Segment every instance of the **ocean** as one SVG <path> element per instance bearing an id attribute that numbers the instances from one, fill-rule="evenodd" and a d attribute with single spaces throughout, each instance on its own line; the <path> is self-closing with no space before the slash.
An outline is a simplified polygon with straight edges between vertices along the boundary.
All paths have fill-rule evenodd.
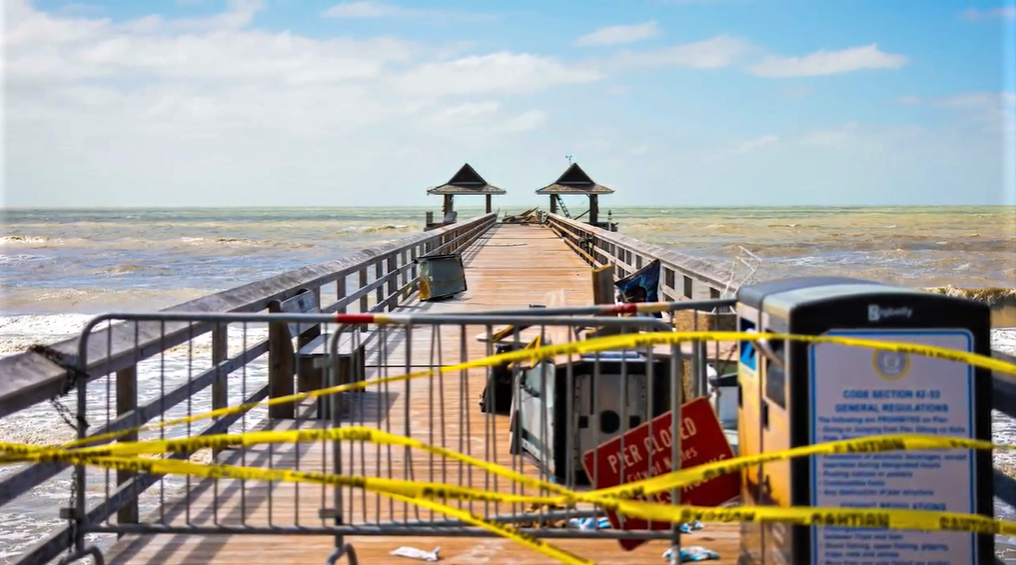
<path id="1" fill-rule="evenodd" d="M 74 335 L 91 315 L 105 311 L 152 311 L 308 264 L 337 259 L 355 250 L 420 232 L 426 208 L 335 208 L 253 209 L 212 209 L 4 210 L 0 232 L 0 356 L 20 352 L 33 343 L 54 341 Z M 1016 207 L 845 208 L 688 208 L 672 209 L 603 207 L 626 235 L 730 266 L 750 253 L 757 257 L 756 281 L 809 274 L 848 275 L 917 287 L 1016 288 Z M 0 513 L 0 565 L 8 563 L 55 524 L 57 503 L 66 500 L 66 482 L 37 489 Z M 70 440 L 70 432 L 50 407 L 44 405 L 0 422 L 0 441 L 34 443 Z M 995 441 L 1016 444 L 1016 422 L 995 414 Z M 1016 328 L 999 328 L 992 334 L 996 346 L 1016 353 Z M 152 363 L 141 367 L 139 389 L 146 392 L 145 382 L 155 382 L 159 367 Z M 479 214 L 481 209 L 461 208 L 460 218 Z M 1014 469 L 1014 462 L 997 455 L 996 460 Z M 1012 508 L 999 508 L 999 514 L 1014 517 Z M 0 480 L 12 469 L 0 467 Z"/>

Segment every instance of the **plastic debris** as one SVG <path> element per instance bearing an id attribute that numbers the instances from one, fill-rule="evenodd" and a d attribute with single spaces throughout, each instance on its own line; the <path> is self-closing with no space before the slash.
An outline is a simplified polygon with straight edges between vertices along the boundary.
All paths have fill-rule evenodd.
<path id="1" fill-rule="evenodd" d="M 693 546 L 689 547 L 682 547 L 680 551 L 680 563 L 693 562 L 698 562 L 719 559 L 719 555 L 715 552 L 707 548 L 699 546 Z M 669 548 L 663 555 L 663 559 L 671 561 L 673 548 Z"/>
<path id="2" fill-rule="evenodd" d="M 591 517 L 585 518 L 574 518 L 569 521 L 570 526 L 581 530 L 610 529 L 611 527 L 608 517 L 601 517 L 595 520 Z"/>
<path id="3" fill-rule="evenodd" d="M 406 546 L 404 546 L 390 552 L 391 555 L 430 562 L 434 562 L 438 561 L 438 553 L 441 547 L 436 547 L 433 551 L 429 552 L 415 548 Z"/>
<path id="4" fill-rule="evenodd" d="M 680 529 L 681 533 L 689 534 L 694 531 L 700 530 L 704 528 L 703 523 L 696 521 L 692 523 L 685 523 L 681 524 Z"/>

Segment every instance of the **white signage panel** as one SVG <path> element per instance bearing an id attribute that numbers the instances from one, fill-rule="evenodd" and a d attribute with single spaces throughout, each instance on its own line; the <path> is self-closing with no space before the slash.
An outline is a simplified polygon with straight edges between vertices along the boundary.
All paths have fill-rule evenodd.
<path id="1" fill-rule="evenodd" d="M 974 438 L 974 370 L 970 365 L 930 357 L 833 344 L 815 344 L 810 347 L 810 435 L 812 443 L 886 434 L 912 433 Z M 971 450 L 938 450 L 820 456 L 812 458 L 812 502 L 813 506 L 928 510 L 975 513 L 975 460 Z M 976 562 L 975 535 L 961 532 L 926 532 L 824 527 L 813 529 L 812 546 L 813 562 L 825 565 L 967 565 Z M 852 330 L 827 332 L 828 335 L 922 344 L 969 352 L 973 350 L 973 337 L 967 330 Z"/>

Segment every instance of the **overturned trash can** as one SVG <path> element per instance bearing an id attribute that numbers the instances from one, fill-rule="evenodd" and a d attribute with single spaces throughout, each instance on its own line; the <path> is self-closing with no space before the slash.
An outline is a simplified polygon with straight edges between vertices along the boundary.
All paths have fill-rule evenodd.
<path id="1" fill-rule="evenodd" d="M 419 279 L 419 300 L 428 301 L 445 299 L 467 290 L 464 267 L 460 254 L 444 254 L 442 255 L 429 255 L 418 258 L 416 261 L 420 268 Z"/>
<path id="2" fill-rule="evenodd" d="M 739 455 L 747 456 L 838 440 L 886 434 L 914 433 L 991 440 L 991 372 L 961 363 L 919 355 L 838 344 L 746 339 L 740 342 L 738 370 L 739 405 L 738 412 Z M 744 332 L 839 336 L 933 346 L 990 355 L 990 313 L 988 305 L 969 300 L 856 279 L 827 277 L 773 281 L 741 288 L 737 297 L 738 328 Z M 935 450 L 817 456 L 768 463 L 742 470 L 742 504 L 759 506 L 906 509 L 993 515 L 991 452 L 967 450 Z M 740 565 L 798 564 L 923 563 L 958 565 L 994 563 L 994 536 L 947 531 L 927 532 L 867 528 L 807 527 L 769 523 L 742 525 Z"/>

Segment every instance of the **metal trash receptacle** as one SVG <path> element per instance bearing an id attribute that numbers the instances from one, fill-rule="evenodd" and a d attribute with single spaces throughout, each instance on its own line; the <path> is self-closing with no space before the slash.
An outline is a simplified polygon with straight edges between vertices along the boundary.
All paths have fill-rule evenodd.
<path id="1" fill-rule="evenodd" d="M 931 357 L 827 343 L 773 342 L 745 339 L 739 346 L 739 455 L 747 456 L 842 439 L 896 433 L 921 433 L 984 440 L 991 440 L 991 376 L 989 371 Z M 822 277 L 773 281 L 739 289 L 737 308 L 739 330 L 804 335 L 830 335 L 929 345 L 990 355 L 990 308 L 974 301 L 863 280 Z M 742 504 L 749 505 L 935 510 L 993 516 L 991 457 L 990 451 L 945 450 L 820 456 L 768 463 L 742 471 Z M 874 528 L 806 527 L 771 523 L 742 525 L 739 564 L 892 562 L 960 565 L 994 563 L 994 536 L 951 532 L 890 531 Z"/>
<path id="2" fill-rule="evenodd" d="M 420 268 L 419 277 L 419 296 L 421 301 L 437 300 L 451 297 L 467 290 L 464 266 L 459 254 L 443 254 L 420 257 L 416 261 Z"/>

